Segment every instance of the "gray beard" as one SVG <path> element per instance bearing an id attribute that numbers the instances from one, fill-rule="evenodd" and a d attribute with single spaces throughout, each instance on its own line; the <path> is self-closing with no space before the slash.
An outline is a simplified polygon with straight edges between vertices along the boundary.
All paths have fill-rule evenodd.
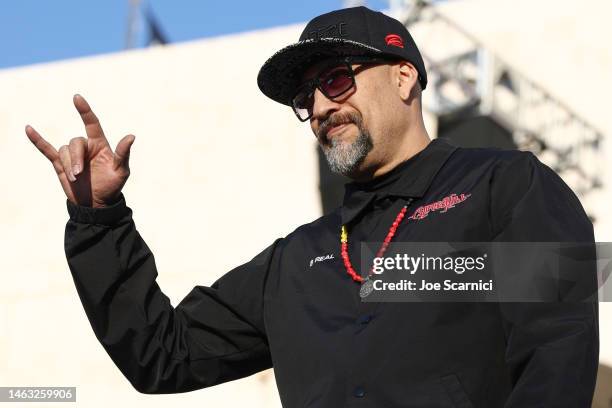
<path id="1" fill-rule="evenodd" d="M 373 148 L 372 140 L 368 132 L 358 126 L 359 130 L 358 138 L 351 143 L 343 142 L 336 139 L 332 139 L 329 147 L 324 148 L 323 151 L 332 172 L 341 174 L 347 176 L 354 172 L 363 161 L 367 155 Z"/>

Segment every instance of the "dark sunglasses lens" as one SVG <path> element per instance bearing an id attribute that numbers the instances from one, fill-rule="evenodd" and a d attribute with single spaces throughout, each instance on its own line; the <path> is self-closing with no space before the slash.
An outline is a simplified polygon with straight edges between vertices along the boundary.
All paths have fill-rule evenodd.
<path id="1" fill-rule="evenodd" d="M 347 67 L 338 67 L 320 78 L 321 87 L 323 92 L 330 98 L 336 97 L 345 92 L 353 86 L 353 78 L 350 71 Z"/>
<path id="2" fill-rule="evenodd" d="M 302 120 L 308 119 L 310 115 L 314 101 L 314 91 L 307 89 L 303 89 L 296 94 L 292 101 L 292 105 L 295 111 Z"/>
<path id="3" fill-rule="evenodd" d="M 329 98 L 333 98 L 338 96 L 350 89 L 354 83 L 352 73 L 348 66 L 338 66 L 326 71 L 319 76 L 319 82 L 321 91 Z M 307 120 L 311 116 L 314 103 L 314 89 L 307 86 L 298 91 L 292 100 L 292 106 L 295 112 L 302 121 Z"/>

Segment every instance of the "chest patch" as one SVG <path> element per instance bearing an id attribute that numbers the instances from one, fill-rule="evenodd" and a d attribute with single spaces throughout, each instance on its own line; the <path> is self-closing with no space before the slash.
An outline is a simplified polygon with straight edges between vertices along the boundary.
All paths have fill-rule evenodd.
<path id="1" fill-rule="evenodd" d="M 453 193 L 445 197 L 438 201 L 432 203 L 426 204 L 417 208 L 412 215 L 407 218 L 416 220 L 420 220 L 427 217 L 430 212 L 437 211 L 441 213 L 445 213 L 445 212 L 468 199 L 472 195 L 463 193 L 459 194 Z"/>

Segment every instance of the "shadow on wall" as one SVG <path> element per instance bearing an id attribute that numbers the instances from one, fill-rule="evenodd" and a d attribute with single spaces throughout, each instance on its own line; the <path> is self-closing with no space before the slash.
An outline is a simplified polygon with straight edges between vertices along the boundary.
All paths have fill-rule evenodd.
<path id="1" fill-rule="evenodd" d="M 489 116 L 483 115 L 475 115 L 456 118 L 451 116 L 438 118 L 438 137 L 449 139 L 452 144 L 462 147 L 488 147 L 508 149 L 516 149 L 517 147 L 512 138 L 512 133 L 506 129 Z"/>

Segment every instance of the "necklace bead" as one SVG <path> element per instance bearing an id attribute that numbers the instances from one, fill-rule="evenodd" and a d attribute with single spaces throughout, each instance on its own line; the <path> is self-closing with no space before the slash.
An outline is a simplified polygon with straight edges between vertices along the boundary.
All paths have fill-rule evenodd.
<path id="1" fill-rule="evenodd" d="M 351 263 L 348 252 L 348 234 L 346 226 L 342 224 L 340 237 L 341 245 L 341 256 L 348 274 L 349 274 L 354 281 L 361 283 L 365 280 L 355 271 Z M 405 215 L 408 205 L 413 200 L 410 200 L 406 206 L 405 204 L 396 217 L 389 230 L 380 248 L 376 253 L 376 257 L 382 257 L 388 247 Z M 368 275 L 368 277 L 373 273 L 373 269 L 371 269 Z"/>

